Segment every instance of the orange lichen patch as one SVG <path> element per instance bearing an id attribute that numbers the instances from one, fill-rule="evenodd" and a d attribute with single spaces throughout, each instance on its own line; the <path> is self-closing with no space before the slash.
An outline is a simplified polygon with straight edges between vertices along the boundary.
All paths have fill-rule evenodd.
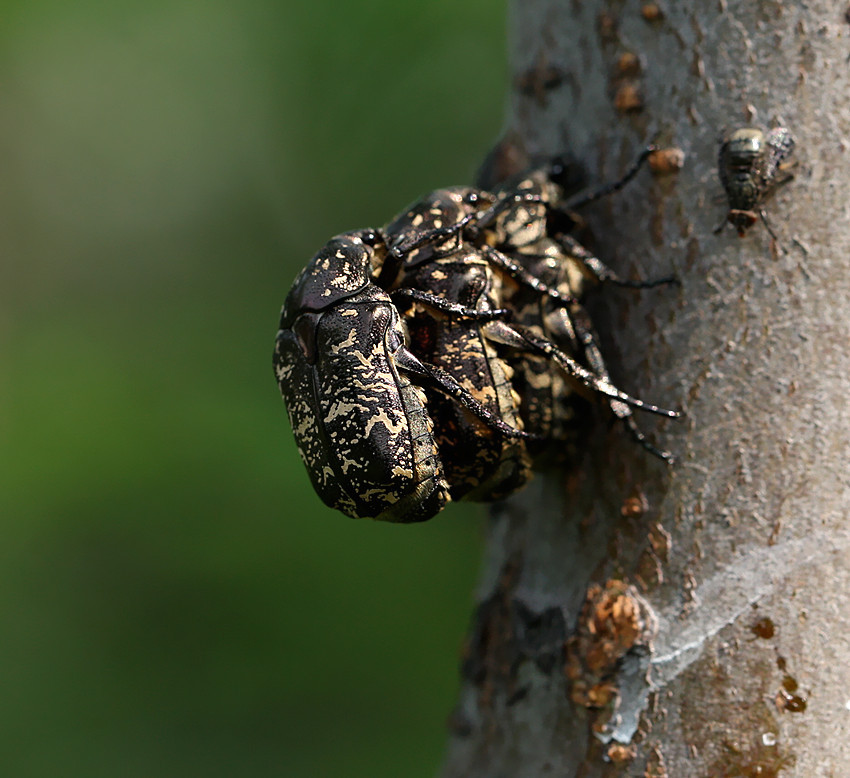
<path id="1" fill-rule="evenodd" d="M 637 750 L 634 745 L 625 745 L 616 743 L 609 746 L 607 753 L 608 758 L 615 763 L 621 763 L 632 760 L 636 756 Z"/>
<path id="2" fill-rule="evenodd" d="M 620 580 L 610 578 L 604 586 L 593 585 L 589 588 L 580 617 L 577 632 L 567 641 L 567 657 L 565 671 L 571 687 L 571 698 L 575 703 L 590 708 L 602 708 L 618 704 L 619 696 L 616 674 L 620 660 L 638 644 L 649 644 L 655 625 L 647 605 L 634 587 Z"/>
<path id="3" fill-rule="evenodd" d="M 639 610 L 635 601 L 617 586 L 618 582 L 609 582 L 609 586 L 613 585 L 609 591 L 602 592 L 595 604 L 588 626 L 589 633 L 596 641 L 594 646 L 587 654 L 587 666 L 593 670 L 600 670 L 606 667 L 618 658 L 634 644 L 640 632 L 638 618 Z"/>
<path id="4" fill-rule="evenodd" d="M 617 686 L 607 683 L 601 683 L 586 689 L 585 699 L 586 699 L 586 707 L 601 708 L 605 707 L 615 700 L 618 694 Z"/>
<path id="5" fill-rule="evenodd" d="M 674 147 L 655 150 L 650 156 L 648 162 L 653 175 L 668 175 L 678 172 L 683 166 L 685 156 L 682 149 Z"/>

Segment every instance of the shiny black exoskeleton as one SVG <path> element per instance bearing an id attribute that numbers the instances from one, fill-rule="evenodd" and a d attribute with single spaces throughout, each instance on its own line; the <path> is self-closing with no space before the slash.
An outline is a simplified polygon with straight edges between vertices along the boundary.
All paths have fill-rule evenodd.
<path id="1" fill-rule="evenodd" d="M 372 282 L 372 274 L 387 249 L 380 234 L 369 230 L 340 235 L 328 242 L 296 278 L 283 309 L 274 352 L 274 368 L 298 447 L 312 482 L 322 501 L 350 516 L 406 522 L 425 520 L 439 512 L 450 497 L 422 385 L 439 388 L 506 437 L 523 435 L 483 407 L 450 374 L 421 362 L 407 347 L 407 331 L 390 296 Z"/>
<path id="2" fill-rule="evenodd" d="M 443 316 L 423 300 L 408 323 L 412 333 L 425 331 L 435 359 L 451 359 L 454 353 L 465 353 L 465 359 L 453 365 L 453 374 L 473 385 L 481 402 L 492 399 L 514 426 L 519 401 L 519 418 L 531 437 L 522 441 L 511 441 L 509 458 L 519 469 L 527 459 L 516 455 L 517 448 L 531 447 L 532 453 L 566 437 L 576 426 L 568 398 L 576 383 L 608 398 L 612 408 L 637 440 L 652 453 L 668 461 L 672 456 L 650 444 L 633 421 L 630 406 L 669 416 L 678 415 L 635 399 L 617 389 L 611 382 L 585 310 L 578 302 L 586 278 L 643 288 L 654 283 L 625 282 L 562 230 L 573 221 L 563 212 L 564 198 L 560 181 L 571 175 L 556 161 L 507 182 L 495 192 L 458 187 L 436 191 L 414 203 L 387 226 L 385 234 L 390 246 L 401 247 L 392 265 L 388 259 L 381 272 L 382 282 L 392 288 L 426 290 L 439 299 L 460 300 L 473 286 L 473 280 L 493 298 L 487 307 L 503 304 L 511 320 L 445 322 Z M 500 443 L 457 433 L 466 427 L 461 417 L 440 447 L 447 453 L 459 447 L 467 476 L 489 486 L 492 463 L 507 464 L 496 452 Z M 636 173 L 653 149 L 649 148 L 622 179 L 578 200 L 581 205 L 618 189 Z M 465 331 L 464 349 L 438 345 L 441 334 Z M 501 376 L 507 366 L 515 376 L 509 391 Z M 478 440 L 478 446 L 464 446 L 462 440 Z M 511 484 L 513 476 L 509 470 L 504 483 Z M 440 236 L 436 241 L 424 240 L 429 235 Z M 434 414 L 438 427 L 443 414 Z"/>
<path id="3" fill-rule="evenodd" d="M 648 284 L 624 282 L 564 232 L 564 203 L 556 165 L 547 165 L 492 192 L 464 187 L 436 190 L 407 208 L 382 231 L 366 230 L 338 235 L 316 254 L 293 284 L 282 313 L 274 357 L 276 375 L 303 461 L 321 499 L 350 516 L 409 522 L 430 519 L 451 499 L 495 500 L 511 494 L 529 479 L 533 450 L 563 438 L 569 423 L 562 409 L 576 384 L 605 397 L 642 445 L 665 460 L 671 457 L 648 443 L 631 418 L 630 406 L 672 417 L 679 415 L 629 396 L 611 384 L 586 312 L 579 302 L 584 276 L 638 287 Z M 638 165 L 623 180 L 582 199 L 586 202 L 616 189 L 637 171 Z"/>

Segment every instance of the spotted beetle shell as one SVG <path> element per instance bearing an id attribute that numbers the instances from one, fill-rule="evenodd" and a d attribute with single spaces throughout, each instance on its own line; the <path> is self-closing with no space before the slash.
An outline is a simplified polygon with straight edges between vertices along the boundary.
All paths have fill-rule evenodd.
<path id="1" fill-rule="evenodd" d="M 448 398 L 436 395 L 428 402 L 435 427 L 435 435 L 453 498 L 487 501 L 505 498 L 524 485 L 530 477 L 531 462 L 524 439 L 506 437 L 493 430 Z M 412 349 L 424 360 L 450 373 L 488 410 L 512 427 L 522 428 L 518 410 L 520 401 L 511 384 L 512 371 L 488 339 L 481 323 L 468 319 L 445 316 L 424 307 L 408 320 Z M 497 280 L 488 263 L 474 250 L 464 250 L 450 257 L 446 257 L 415 268 L 405 277 L 404 282 L 480 311 L 493 310 L 500 293 L 492 285 Z"/>
<path id="2" fill-rule="evenodd" d="M 388 295 L 370 283 L 351 295 L 339 290 L 358 289 L 357 275 L 367 278 L 371 249 L 349 236 L 340 236 L 320 251 L 297 281 L 287 302 L 276 342 L 274 368 L 299 450 L 317 494 L 327 504 L 354 518 L 367 517 L 400 522 L 422 521 L 438 513 L 449 499 L 422 390 L 412 384 L 396 365 L 393 357 L 406 341 L 398 313 Z M 303 302 L 314 297 L 305 278 L 320 278 L 324 273 L 328 279 L 340 278 L 340 284 L 326 283 L 324 288 L 333 290 L 331 303 L 324 310 L 304 309 Z M 336 258 L 344 267 L 344 272 L 337 273 Z"/>

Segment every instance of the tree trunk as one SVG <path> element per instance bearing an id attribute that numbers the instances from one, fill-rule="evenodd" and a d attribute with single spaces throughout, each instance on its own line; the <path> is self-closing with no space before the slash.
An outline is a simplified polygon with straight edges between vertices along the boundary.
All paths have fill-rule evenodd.
<path id="1" fill-rule="evenodd" d="M 494 508 L 476 610 L 463 664 L 463 687 L 452 721 L 444 778 L 552 776 L 845 776 L 850 768 L 850 635 L 846 595 L 850 589 L 848 538 L 850 434 L 846 395 L 850 370 L 850 245 L 847 148 L 850 141 L 850 24 L 843 8 L 820 0 L 805 3 L 729 0 L 694 5 L 514 0 L 511 17 L 513 92 L 503 157 L 573 152 L 597 183 L 617 178 L 648 141 L 685 152 L 679 173 L 642 173 L 626 189 L 585 210 L 597 256 L 623 275 L 650 279 L 674 271 L 682 285 L 639 291 L 606 287 L 594 292 L 591 309 L 615 383 L 630 394 L 686 413 L 680 421 L 637 420 L 655 442 L 678 456 L 672 468 L 646 454 L 600 409 L 580 464 L 571 471 L 540 474 L 527 490 Z M 728 209 L 717 176 L 718 142 L 724 129 L 787 126 L 797 140 L 795 177 L 765 204 L 777 242 L 759 222 L 741 239 L 731 227 L 712 234 Z"/>

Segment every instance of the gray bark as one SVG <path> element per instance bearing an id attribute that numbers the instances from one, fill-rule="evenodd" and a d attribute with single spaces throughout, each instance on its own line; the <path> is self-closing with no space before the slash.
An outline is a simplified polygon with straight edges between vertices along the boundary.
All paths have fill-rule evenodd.
<path id="1" fill-rule="evenodd" d="M 843 7 L 826 1 L 667 3 L 660 19 L 633 3 L 593 1 L 514 0 L 511 13 L 513 89 L 506 136 L 512 149 L 531 154 L 576 153 L 598 183 L 616 178 L 649 140 L 684 151 L 684 165 L 677 175 L 640 175 L 627 189 L 586 210 L 597 254 L 618 272 L 646 278 L 676 272 L 682 286 L 641 291 L 599 289 L 592 309 L 614 380 L 625 391 L 686 413 L 678 422 L 640 416 L 640 425 L 679 458 L 672 469 L 646 454 L 599 410 L 584 457 L 575 471 L 540 474 L 528 489 L 494 509 L 479 592 L 443 776 L 483 776 L 846 776 L 850 762 L 850 636 L 846 598 L 850 590 L 848 377 L 850 373 L 850 222 L 847 151 L 850 140 L 850 27 Z M 712 234 L 726 210 L 715 168 L 719 135 L 725 128 L 787 126 L 797 139 L 795 178 L 766 203 L 778 246 L 759 222 L 740 240 L 732 229 Z"/>

